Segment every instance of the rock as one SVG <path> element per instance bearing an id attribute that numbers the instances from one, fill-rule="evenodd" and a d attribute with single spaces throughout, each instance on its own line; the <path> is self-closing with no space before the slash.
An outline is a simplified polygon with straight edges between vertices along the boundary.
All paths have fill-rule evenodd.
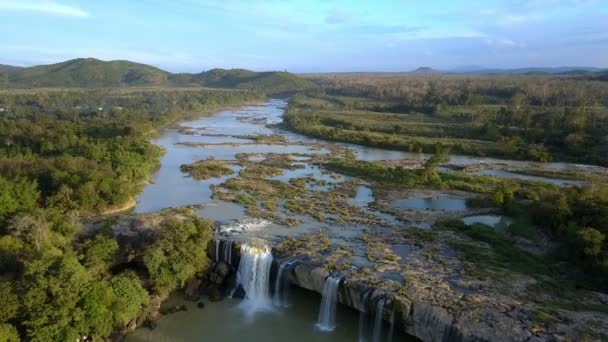
<path id="1" fill-rule="evenodd" d="M 154 320 L 159 318 L 161 307 L 162 302 L 165 301 L 161 297 L 157 295 L 152 295 L 150 299 L 148 306 L 148 318 Z"/>
<path id="2" fill-rule="evenodd" d="M 201 309 L 205 308 L 205 306 L 204 302 L 200 301 L 201 302 L 198 302 L 197 306 L 200 310 Z"/>
<path id="3" fill-rule="evenodd" d="M 200 298 L 200 289 L 202 282 L 200 279 L 195 279 L 188 281 L 185 287 L 185 299 L 191 301 L 198 301 Z"/>
<path id="4" fill-rule="evenodd" d="M 217 279 L 218 275 L 214 272 L 212 272 L 211 274 L 210 272 L 209 278 L 210 282 L 215 283 Z"/>
<path id="5" fill-rule="evenodd" d="M 143 325 L 145 327 L 151 330 L 153 330 L 157 327 L 158 323 L 156 321 L 152 320 L 146 320 Z"/>
<path id="6" fill-rule="evenodd" d="M 163 309 L 161 311 L 162 314 L 165 315 L 173 314 L 182 311 L 187 311 L 187 306 L 185 305 L 174 305 Z"/>
<path id="7" fill-rule="evenodd" d="M 318 293 L 322 293 L 326 278 L 328 274 L 327 269 L 320 267 L 316 267 L 312 265 L 301 263 L 296 266 L 293 271 L 295 276 L 294 283 L 299 286 L 309 290 L 314 291 Z"/>
<path id="8" fill-rule="evenodd" d="M 132 320 L 128 322 L 124 329 L 125 333 L 129 333 L 135 331 L 137 328 L 137 321 L 136 319 L 132 319 Z"/>
<path id="9" fill-rule="evenodd" d="M 234 292 L 232 296 L 233 298 L 244 299 L 246 294 L 244 290 L 240 285 Z"/>
<path id="10" fill-rule="evenodd" d="M 222 300 L 223 298 L 223 296 L 220 290 L 216 287 L 215 287 L 210 290 L 208 295 L 210 300 L 213 302 L 217 302 Z"/>
<path id="11" fill-rule="evenodd" d="M 220 262 L 217 266 L 216 269 L 216 273 L 217 273 L 219 277 L 224 278 L 230 273 L 230 269 L 228 265 L 224 262 Z"/>
<path id="12" fill-rule="evenodd" d="M 406 319 L 405 324 L 406 332 L 419 338 L 424 341 L 434 341 L 438 342 L 450 340 L 453 316 L 444 309 L 425 302 L 414 302 L 411 306 L 409 315 Z M 456 338 L 453 340 L 461 340 Z"/>

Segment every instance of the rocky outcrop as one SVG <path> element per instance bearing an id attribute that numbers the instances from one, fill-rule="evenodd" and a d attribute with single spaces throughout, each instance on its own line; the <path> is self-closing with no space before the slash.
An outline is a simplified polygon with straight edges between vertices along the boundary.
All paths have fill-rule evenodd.
<path id="1" fill-rule="evenodd" d="M 202 283 L 203 283 L 201 279 L 193 278 L 187 282 L 185 287 L 184 290 L 184 296 L 186 300 L 193 301 L 197 301 L 200 299 L 201 293 L 201 287 Z"/>
<path id="2" fill-rule="evenodd" d="M 338 293 L 338 302 L 359 311 L 375 310 L 376 304 L 381 297 L 386 299 L 383 316 L 388 322 L 394 309 L 396 319 L 395 326 L 410 335 L 418 338 L 423 341 L 441 342 L 448 341 L 462 342 L 493 341 L 543 341 L 552 340 L 551 336 L 538 336 L 533 334 L 529 325 L 530 320 L 523 309 L 514 303 L 502 298 L 492 302 L 481 296 L 447 296 L 441 301 L 430 302 L 414 294 L 411 298 L 402 294 L 392 293 L 386 294 L 379 290 L 373 291 L 369 299 L 365 301 L 365 294 L 371 289 L 345 277 L 341 284 Z M 329 274 L 325 267 L 321 267 L 310 261 L 302 260 L 294 267 L 286 271 L 286 275 L 294 286 L 322 294 L 326 278 Z M 220 262 L 215 264 L 210 277 L 220 286 L 213 289 L 224 288 L 238 265 L 230 265 Z M 271 274 L 275 274 L 278 267 L 275 260 Z M 216 248 L 211 243 L 209 248 Z M 503 304 L 494 305 L 495 301 Z M 210 257 L 214 254 L 210 249 Z M 450 289 L 441 289 L 442 292 Z"/>

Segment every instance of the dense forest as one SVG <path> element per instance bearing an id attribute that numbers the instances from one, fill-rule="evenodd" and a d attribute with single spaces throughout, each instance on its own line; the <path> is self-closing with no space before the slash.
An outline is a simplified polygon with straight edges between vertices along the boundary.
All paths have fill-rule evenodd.
<path id="1" fill-rule="evenodd" d="M 152 243 L 138 253 L 134 269 L 112 268 L 120 256 L 126 253 L 106 229 L 92 235 L 81 235 L 80 221 L 83 217 L 123 205 L 135 195 L 157 167 L 163 152 L 148 141 L 157 129 L 171 124 L 180 119 L 219 109 L 262 99 L 262 94 L 245 91 L 223 90 L 203 90 L 199 89 L 169 89 L 4 91 L 0 95 L 0 305 L 0 341 L 17 341 L 21 338 L 32 341 L 74 341 L 81 336 L 107 336 L 142 314 L 153 292 L 169 291 L 181 285 L 198 270 L 204 269 L 207 258 L 203 248 L 212 233 L 209 222 L 189 216 L 179 222 L 168 217 L 162 222 L 163 232 Z"/>
<path id="2" fill-rule="evenodd" d="M 432 152 L 437 142 L 451 147 L 453 153 L 544 161 L 565 160 L 604 165 L 608 164 L 608 83 L 589 80 L 583 77 L 553 76 L 492 76 L 442 75 L 362 75 L 332 75 L 314 78 L 319 88 L 297 97 L 290 104 L 286 122 L 293 129 L 307 134 L 330 139 L 415 152 Z"/>

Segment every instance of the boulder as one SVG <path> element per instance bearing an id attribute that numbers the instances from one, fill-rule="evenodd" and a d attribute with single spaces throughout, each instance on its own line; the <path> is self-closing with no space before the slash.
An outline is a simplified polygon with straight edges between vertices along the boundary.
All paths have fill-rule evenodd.
<path id="1" fill-rule="evenodd" d="M 159 318 L 162 303 L 164 300 L 161 296 L 157 295 L 152 295 L 149 302 L 148 307 L 148 313 L 147 318 L 150 319 L 154 320 Z"/>
<path id="2" fill-rule="evenodd" d="M 244 299 L 246 294 L 245 291 L 242 286 L 238 286 L 236 290 L 234 292 L 232 296 L 233 298 Z"/>
<path id="3" fill-rule="evenodd" d="M 201 293 L 200 288 L 203 282 L 199 279 L 193 278 L 195 279 L 192 279 L 186 283 L 184 296 L 186 300 L 193 301 L 197 301 L 200 299 L 200 295 Z"/>
<path id="4" fill-rule="evenodd" d="M 453 317 L 448 311 L 440 307 L 424 302 L 413 302 L 411 305 L 410 311 L 405 320 L 405 328 L 407 333 L 417 337 L 424 341 L 434 342 L 438 342 L 450 340 Z"/>
<path id="5" fill-rule="evenodd" d="M 223 278 L 222 279 L 227 277 L 230 272 L 230 268 L 229 265 L 224 262 L 219 262 L 215 270 L 219 277 Z"/>
<path id="6" fill-rule="evenodd" d="M 212 287 L 214 288 L 211 288 L 208 294 L 209 298 L 212 302 L 218 302 L 224 299 L 221 291 L 216 287 Z"/>
<path id="7" fill-rule="evenodd" d="M 296 266 L 293 271 L 293 283 L 301 287 L 318 293 L 322 293 L 325 284 L 325 280 L 329 273 L 325 268 L 321 267 L 316 267 L 313 265 L 302 263 Z"/>
<path id="8" fill-rule="evenodd" d="M 152 320 L 146 320 L 143 325 L 145 327 L 149 329 L 149 330 L 153 330 L 157 327 L 158 323 L 156 321 Z"/>

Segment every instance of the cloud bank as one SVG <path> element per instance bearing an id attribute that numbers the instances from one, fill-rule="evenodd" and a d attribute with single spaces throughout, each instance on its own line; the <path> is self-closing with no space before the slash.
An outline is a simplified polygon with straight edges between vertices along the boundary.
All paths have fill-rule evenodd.
<path id="1" fill-rule="evenodd" d="M 9 0 L 0 0 L 0 11 L 32 12 L 61 16 L 83 18 L 89 17 L 89 13 L 79 8 L 66 5 L 51 1 Z"/>

